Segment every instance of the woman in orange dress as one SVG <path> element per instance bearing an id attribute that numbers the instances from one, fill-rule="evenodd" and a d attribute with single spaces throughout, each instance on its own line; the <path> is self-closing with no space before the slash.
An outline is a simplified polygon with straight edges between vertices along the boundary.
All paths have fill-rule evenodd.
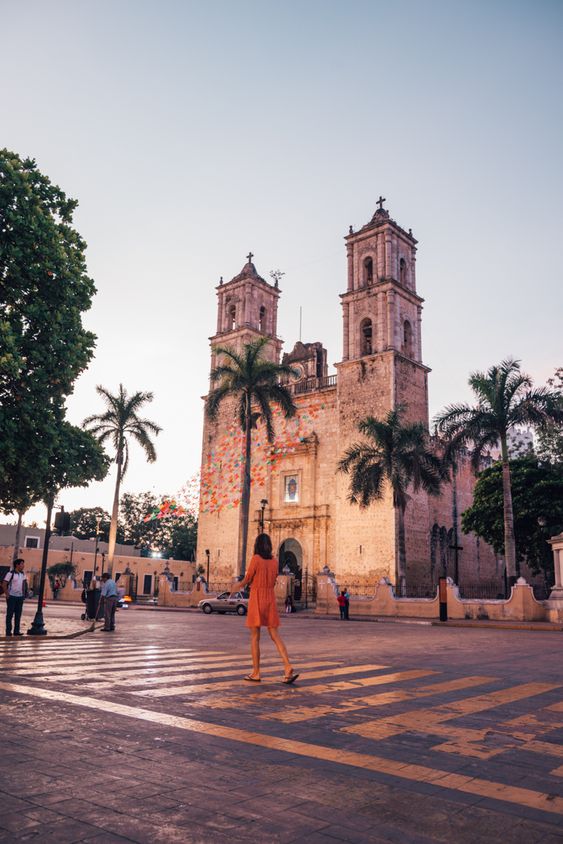
<path id="1" fill-rule="evenodd" d="M 260 637 L 261 627 L 265 626 L 283 661 L 285 669 L 283 683 L 292 684 L 299 675 L 293 671 L 284 642 L 278 632 L 280 621 L 277 609 L 274 588 L 278 573 L 278 561 L 273 557 L 271 540 L 268 534 L 262 533 L 256 539 L 254 550 L 246 575 L 236 586 L 237 591 L 241 590 L 247 585 L 251 586 L 246 625 L 251 631 L 251 648 L 253 671 L 243 679 L 250 682 L 260 682 Z"/>

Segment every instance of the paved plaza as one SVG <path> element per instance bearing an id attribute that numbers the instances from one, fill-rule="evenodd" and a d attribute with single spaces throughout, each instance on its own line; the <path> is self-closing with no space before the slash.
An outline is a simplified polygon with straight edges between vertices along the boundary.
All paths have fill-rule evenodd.
<path id="1" fill-rule="evenodd" d="M 562 632 L 444 628 L 418 624 L 344 622 L 295 615 L 285 619 L 281 628 L 300 678 L 294 687 L 281 684 L 282 670 L 266 634 L 263 640 L 263 679 L 260 685 L 241 681 L 250 668 L 244 618 L 132 608 L 119 613 L 116 634 L 89 633 L 73 639 L 0 641 L 3 742 L 1 782 L 0 841 L 179 842 L 478 842 L 498 838 L 505 842 L 563 842 L 563 685 Z M 79 616 L 80 607 L 48 607 L 45 616 L 68 620 Z"/>

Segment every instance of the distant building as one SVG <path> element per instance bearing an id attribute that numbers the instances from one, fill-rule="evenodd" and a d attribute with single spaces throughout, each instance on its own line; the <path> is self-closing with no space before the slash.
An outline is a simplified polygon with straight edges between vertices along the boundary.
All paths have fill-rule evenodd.
<path id="1" fill-rule="evenodd" d="M 95 553 L 95 539 L 80 539 L 73 536 L 60 536 L 52 533 L 49 543 L 50 550 L 72 551 L 87 553 Z M 40 549 L 44 547 L 45 529 L 28 527 L 22 525 L 20 533 L 20 548 Z M 15 525 L 0 524 L 0 546 L 13 546 L 15 542 L 17 529 Z M 142 552 L 132 545 L 116 544 L 115 555 L 140 556 Z M 98 541 L 98 554 L 107 554 L 108 546 L 106 542 Z"/>

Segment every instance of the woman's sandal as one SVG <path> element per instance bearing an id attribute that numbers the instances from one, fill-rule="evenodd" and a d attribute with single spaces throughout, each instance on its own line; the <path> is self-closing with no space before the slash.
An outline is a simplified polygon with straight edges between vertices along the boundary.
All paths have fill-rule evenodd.
<path id="1" fill-rule="evenodd" d="M 292 684 L 299 677 L 299 673 L 292 671 L 291 674 L 284 676 L 283 683 L 286 684 Z"/>
<path id="2" fill-rule="evenodd" d="M 261 679 L 259 678 L 255 678 L 250 675 L 248 675 L 243 678 L 243 680 L 249 682 L 253 682 L 257 683 L 261 682 Z"/>

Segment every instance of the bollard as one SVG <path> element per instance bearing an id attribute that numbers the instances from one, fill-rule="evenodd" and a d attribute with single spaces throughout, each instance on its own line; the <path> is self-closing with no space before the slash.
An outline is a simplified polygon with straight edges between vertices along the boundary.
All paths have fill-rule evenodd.
<path id="1" fill-rule="evenodd" d="M 448 618 L 447 611 L 447 577 L 439 577 L 439 617 L 441 622 L 445 622 Z"/>

